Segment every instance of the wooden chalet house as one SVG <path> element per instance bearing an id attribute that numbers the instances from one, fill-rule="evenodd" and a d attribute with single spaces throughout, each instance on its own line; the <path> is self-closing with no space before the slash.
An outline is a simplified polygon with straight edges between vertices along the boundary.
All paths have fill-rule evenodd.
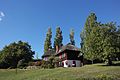
<path id="1" fill-rule="evenodd" d="M 68 44 L 64 46 L 63 46 L 57 51 L 56 52 L 52 50 L 47 51 L 49 52 L 44 53 L 43 57 L 42 55 L 43 60 L 46 60 L 47 61 L 50 56 L 54 54 L 55 57 L 59 58 L 58 65 L 58 66 L 62 67 L 60 66 L 65 67 L 78 67 L 82 66 L 83 60 L 83 55 L 81 54 L 80 56 L 80 49 L 73 45 L 69 44 Z"/>

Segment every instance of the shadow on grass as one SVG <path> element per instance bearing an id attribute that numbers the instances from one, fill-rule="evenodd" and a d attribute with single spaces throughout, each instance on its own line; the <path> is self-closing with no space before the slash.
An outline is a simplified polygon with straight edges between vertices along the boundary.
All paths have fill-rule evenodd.
<path id="1" fill-rule="evenodd" d="M 114 63 L 111 65 L 103 64 L 101 65 L 97 65 L 100 66 L 120 66 L 120 62 L 118 63 Z"/>
<path id="2" fill-rule="evenodd" d="M 120 63 L 115 63 L 117 64 L 113 64 L 112 66 L 120 66 Z"/>

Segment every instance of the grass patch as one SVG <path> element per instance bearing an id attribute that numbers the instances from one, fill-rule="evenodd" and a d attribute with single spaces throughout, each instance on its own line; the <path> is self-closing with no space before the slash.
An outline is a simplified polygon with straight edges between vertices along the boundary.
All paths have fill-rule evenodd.
<path id="1" fill-rule="evenodd" d="M 65 68 L 61 68 L 49 69 L 41 69 L 25 70 L 26 69 L 20 70 L 19 68 L 18 73 L 19 74 L 16 74 L 15 69 L 1 69 L 0 72 L 0 80 L 119 80 L 120 78 L 120 66 L 101 66 L 104 64 L 94 64 L 92 65 L 86 65 L 82 67 Z"/>

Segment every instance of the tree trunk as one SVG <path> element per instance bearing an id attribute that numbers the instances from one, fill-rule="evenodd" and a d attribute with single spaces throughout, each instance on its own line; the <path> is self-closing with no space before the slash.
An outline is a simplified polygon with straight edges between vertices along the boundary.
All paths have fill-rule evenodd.
<path id="1" fill-rule="evenodd" d="M 94 62 L 94 60 L 92 60 L 92 65 Z"/>
<path id="2" fill-rule="evenodd" d="M 60 51 L 59 50 L 59 46 L 57 44 L 56 46 L 56 52 Z"/>
<path id="3" fill-rule="evenodd" d="M 111 58 L 108 58 L 108 63 L 106 64 L 111 65 L 112 65 L 112 61 Z"/>

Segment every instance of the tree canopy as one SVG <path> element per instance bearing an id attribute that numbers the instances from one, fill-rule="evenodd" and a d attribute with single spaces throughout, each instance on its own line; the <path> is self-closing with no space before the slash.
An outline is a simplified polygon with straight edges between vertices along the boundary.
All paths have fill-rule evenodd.
<path id="1" fill-rule="evenodd" d="M 119 32 L 119 28 L 117 32 L 117 29 L 116 24 L 112 22 L 104 24 L 102 24 L 99 22 L 97 22 L 97 18 L 95 14 L 96 13 L 91 13 L 88 17 L 85 24 L 84 28 L 80 35 L 81 37 L 81 49 L 84 54 L 84 57 L 87 59 L 92 61 L 92 62 L 96 59 L 102 60 L 107 62 L 108 65 L 111 65 L 112 63 L 112 59 L 115 58 L 116 54 L 117 56 L 119 52 L 120 54 L 120 50 L 119 45 L 118 47 L 120 41 L 119 40 L 119 35 L 118 37 Z"/>
<path id="2" fill-rule="evenodd" d="M 95 30 L 97 19 L 96 15 L 94 14 L 96 13 L 91 13 L 88 17 L 85 24 L 84 29 L 81 34 L 82 46 L 82 50 L 85 55 L 83 56 L 86 58 L 92 61 L 96 58 L 95 52 L 93 51 L 96 51 L 92 48 L 95 48 L 94 45 L 95 47 L 94 42 L 95 44 L 94 40 L 93 40 L 95 35 L 94 34 L 96 30 Z"/>
<path id="3" fill-rule="evenodd" d="M 27 63 L 32 60 L 33 56 L 35 53 L 35 52 L 31 50 L 31 46 L 26 42 L 18 41 L 19 42 L 14 42 L 10 44 L 9 45 L 4 47 L 0 52 L 0 68 L 9 68 L 9 67 L 13 68 L 17 67 L 17 65 L 20 60 L 24 60 L 25 63 Z"/>

